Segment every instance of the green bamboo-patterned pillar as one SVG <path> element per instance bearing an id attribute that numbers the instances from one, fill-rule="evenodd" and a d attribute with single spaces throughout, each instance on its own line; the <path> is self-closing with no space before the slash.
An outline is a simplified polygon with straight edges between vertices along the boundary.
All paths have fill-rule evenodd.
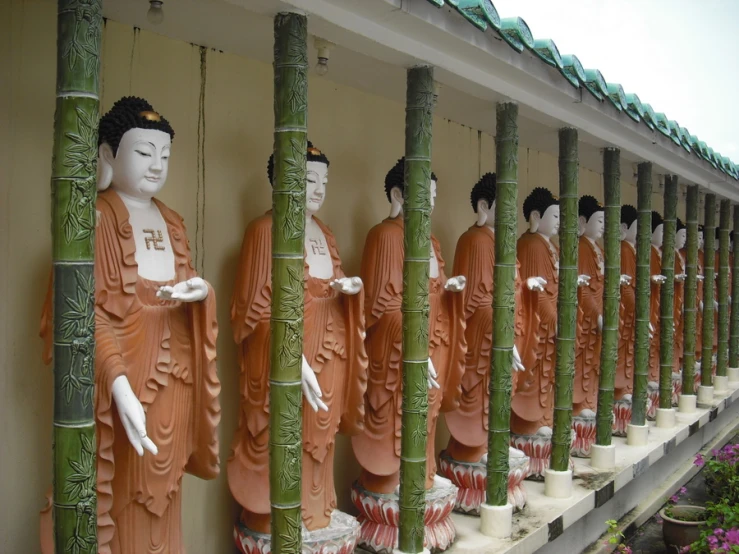
<path id="1" fill-rule="evenodd" d="M 518 106 L 512 102 L 497 105 L 496 150 L 496 171 L 497 179 L 495 225 L 495 255 L 493 311 L 493 338 L 490 387 L 489 424 L 486 504 L 493 506 L 505 506 L 508 502 L 508 486 L 510 426 L 511 374 L 514 340 L 516 252 L 518 167 Z"/>
<path id="2" fill-rule="evenodd" d="M 714 322 L 714 289 L 715 285 L 714 278 L 715 271 L 714 267 L 715 253 L 715 225 L 716 199 L 715 194 L 709 193 L 705 198 L 704 233 L 704 279 L 703 283 L 704 299 L 704 311 L 702 335 L 703 342 L 701 364 L 701 387 L 712 387 L 713 326 Z M 700 404 L 702 399 L 708 401 L 712 396 L 712 391 L 706 388 L 704 393 L 705 397 L 697 399 Z M 699 388 L 699 397 L 701 392 Z"/>
<path id="3" fill-rule="evenodd" d="M 697 270 L 698 248 L 698 185 L 692 185 L 688 187 L 686 203 L 686 229 L 687 233 L 686 250 L 686 279 L 684 293 L 684 344 L 682 390 L 682 396 L 695 396 L 694 385 L 697 308 Z"/>
<path id="4" fill-rule="evenodd" d="M 270 487 L 272 552 L 283 554 L 301 554 L 302 394 L 301 373 L 303 342 L 303 283 L 304 261 L 306 152 L 307 148 L 307 21 L 304 15 L 293 13 L 279 13 L 274 20 L 274 181 L 272 199 L 272 287 L 269 396 L 270 406 Z M 290 349 L 281 348 L 284 344 L 293 345 Z"/>
<path id="5" fill-rule="evenodd" d="M 661 273 L 666 279 L 660 288 L 660 364 L 659 387 L 659 409 L 668 410 L 672 408 L 672 383 L 674 324 L 673 320 L 674 310 L 674 274 L 675 252 L 674 248 L 676 231 L 677 191 L 678 179 L 676 175 L 666 175 L 664 190 L 664 212 L 663 235 L 661 263 Z M 674 421 L 667 418 L 661 418 L 658 413 L 658 426 L 674 426 Z"/>
<path id="6" fill-rule="evenodd" d="M 732 300 L 730 316 L 729 368 L 739 368 L 739 311 L 736 307 L 739 300 L 739 257 L 734 252 L 733 261 L 731 290 Z M 739 205 L 735 205 L 733 212 L 733 230 L 735 243 L 739 235 Z"/>
<path id="7" fill-rule="evenodd" d="M 560 245 L 559 280 L 557 307 L 557 330 L 555 380 L 555 397 L 551 460 L 550 465 L 552 470 L 561 472 L 568 471 L 571 443 L 572 405 L 573 400 L 577 297 L 578 256 L 578 137 L 576 129 L 564 128 L 559 130 L 560 223 L 559 240 Z"/>
<path id="8" fill-rule="evenodd" d="M 718 340 L 717 347 L 716 386 L 721 392 L 725 392 L 727 383 L 728 351 L 729 319 L 729 307 L 728 303 L 729 289 L 729 228 L 731 217 L 731 205 L 729 200 L 723 198 L 720 203 L 719 244 L 719 273 L 717 281 L 718 291 Z"/>
<path id="9" fill-rule="evenodd" d="M 604 235 L 605 278 L 603 300 L 603 321 L 598 402 L 596 416 L 596 444 L 602 446 L 611 445 L 615 375 L 618 352 L 620 294 L 621 249 L 620 240 L 621 187 L 620 182 L 620 150 L 615 148 L 606 148 L 603 155 L 604 171 L 605 228 Z"/>
<path id="10" fill-rule="evenodd" d="M 95 325 L 94 306 L 95 299 L 94 262 L 97 144 L 97 122 L 99 115 L 99 84 L 102 24 L 102 0 L 81 3 L 75 0 L 60 0 L 58 4 L 56 104 L 51 178 L 52 204 L 54 365 L 53 498 L 54 539 L 56 552 L 97 552 L 96 446 L 93 398 L 94 394 Z"/>
<path id="11" fill-rule="evenodd" d="M 635 312 L 635 348 L 634 383 L 632 399 L 632 407 L 631 426 L 644 427 L 646 423 L 649 341 L 650 267 L 651 245 L 651 206 L 652 184 L 652 162 L 643 162 L 638 165 L 637 186 L 637 213 L 636 283 L 635 290 L 636 301 Z M 630 440 L 628 444 L 636 444 Z"/>
<path id="12" fill-rule="evenodd" d="M 407 75 L 404 193 L 404 233 L 405 255 L 403 270 L 402 337 L 403 382 L 399 518 L 399 548 L 402 552 L 412 554 L 423 551 L 424 531 L 428 389 L 429 280 L 431 244 L 430 226 L 432 119 L 434 96 L 433 67 L 420 66 L 409 69 Z"/>

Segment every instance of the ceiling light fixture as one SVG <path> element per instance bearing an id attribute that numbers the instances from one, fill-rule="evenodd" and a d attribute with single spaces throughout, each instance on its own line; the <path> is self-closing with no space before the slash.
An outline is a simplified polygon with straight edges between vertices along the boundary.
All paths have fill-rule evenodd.
<path id="1" fill-rule="evenodd" d="M 335 44 L 319 37 L 314 37 L 314 46 L 317 50 L 317 63 L 315 67 L 315 71 L 320 76 L 324 76 L 328 71 L 328 62 L 331 50 L 335 45 Z"/>
<path id="2" fill-rule="evenodd" d="M 147 13 L 147 20 L 154 25 L 158 25 L 162 23 L 164 19 L 163 6 L 163 0 L 149 0 L 150 5 L 149 9 Z"/>

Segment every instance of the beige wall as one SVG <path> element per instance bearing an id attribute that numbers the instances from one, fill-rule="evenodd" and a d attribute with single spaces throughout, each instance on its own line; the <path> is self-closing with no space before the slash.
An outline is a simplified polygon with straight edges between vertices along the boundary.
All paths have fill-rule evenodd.
<path id="1" fill-rule="evenodd" d="M 49 184 L 55 81 L 55 1 L 12 0 L 0 2 L 1 85 L 0 120 L 0 296 L 4 304 L 0 314 L 0 409 L 2 414 L 0 551 L 27 554 L 37 551 L 37 515 L 51 478 L 51 431 L 52 381 L 49 369 L 41 365 L 38 321 L 50 265 Z M 176 131 L 169 180 L 161 199 L 184 216 L 199 269 L 213 284 L 218 294 L 221 335 L 219 341 L 219 371 L 222 384 L 221 460 L 226 460 L 237 417 L 238 371 L 228 318 L 233 278 L 243 231 L 247 222 L 270 207 L 270 190 L 266 180 L 266 162 L 272 146 L 272 71 L 269 65 L 229 54 L 207 51 L 205 68 L 204 111 L 200 112 L 201 72 L 199 48 L 108 21 L 104 35 L 103 110 L 124 94 L 144 96 L 170 120 Z M 321 216 L 336 233 L 348 274 L 358 271 L 364 238 L 369 228 L 385 216 L 388 208 L 382 185 L 385 174 L 403 152 L 404 106 L 310 75 L 310 139 L 331 158 L 328 198 Z M 451 266 L 456 239 L 473 220 L 468 191 L 481 174 L 494 168 L 494 138 L 438 117 L 434 121 L 433 168 L 440 180 L 433 226 Z M 236 512 L 223 475 L 213 483 L 187 478 L 184 487 L 184 526 L 189 553 L 230 552 L 232 522 Z M 557 189 L 557 162 L 554 157 L 521 147 L 519 207 L 528 191 L 538 184 Z M 337 481 L 341 505 L 347 509 L 349 484 L 359 472 L 344 439 L 339 441 L 337 461 L 341 468 Z M 601 197 L 601 175 L 582 169 L 580 191 Z M 636 202 L 632 176 L 624 174 L 623 202 Z M 198 139 L 198 117 L 205 123 Z"/>

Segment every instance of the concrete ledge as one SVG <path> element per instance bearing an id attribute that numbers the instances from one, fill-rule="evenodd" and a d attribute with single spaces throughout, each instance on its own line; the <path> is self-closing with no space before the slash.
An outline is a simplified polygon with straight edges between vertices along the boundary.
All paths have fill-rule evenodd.
<path id="1" fill-rule="evenodd" d="M 616 466 L 610 470 L 597 470 L 591 467 L 587 459 L 574 459 L 575 467 L 571 498 L 562 499 L 549 498 L 544 495 L 544 482 L 524 481 L 528 497 L 527 508 L 514 516 L 511 539 L 496 539 L 484 536 L 479 531 L 480 522 L 478 517 L 453 514 L 452 518 L 457 528 L 457 539 L 447 552 L 454 554 L 502 553 L 525 554 L 536 552 L 543 554 L 560 554 L 564 552 L 582 552 L 592 545 L 596 552 L 608 552 L 607 547 L 592 544 L 608 529 L 605 522 L 610 519 L 621 520 L 630 511 L 627 525 L 640 526 L 662 506 L 665 497 L 673 494 L 698 471 L 692 462 L 696 453 L 706 446 L 728 440 L 739 426 L 739 388 L 730 388 L 726 397 L 714 400 L 709 408 L 697 408 L 693 414 L 682 414 L 673 428 L 660 429 L 650 422 L 648 440 L 645 446 L 627 446 L 625 438 L 614 437 L 613 443 L 616 447 Z"/>

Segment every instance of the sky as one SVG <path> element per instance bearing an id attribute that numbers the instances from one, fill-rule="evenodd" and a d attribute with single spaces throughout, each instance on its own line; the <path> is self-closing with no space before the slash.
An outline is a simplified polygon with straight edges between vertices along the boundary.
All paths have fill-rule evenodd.
<path id="1" fill-rule="evenodd" d="M 621 84 L 626 92 L 637 94 L 642 102 L 651 104 L 655 112 L 662 112 L 724 156 L 739 164 L 739 0 L 492 0 L 501 18 L 520 16 L 525 20 L 535 38 L 549 38 L 554 40 L 561 54 L 575 54 L 586 68 L 600 69 L 607 82 Z"/>

